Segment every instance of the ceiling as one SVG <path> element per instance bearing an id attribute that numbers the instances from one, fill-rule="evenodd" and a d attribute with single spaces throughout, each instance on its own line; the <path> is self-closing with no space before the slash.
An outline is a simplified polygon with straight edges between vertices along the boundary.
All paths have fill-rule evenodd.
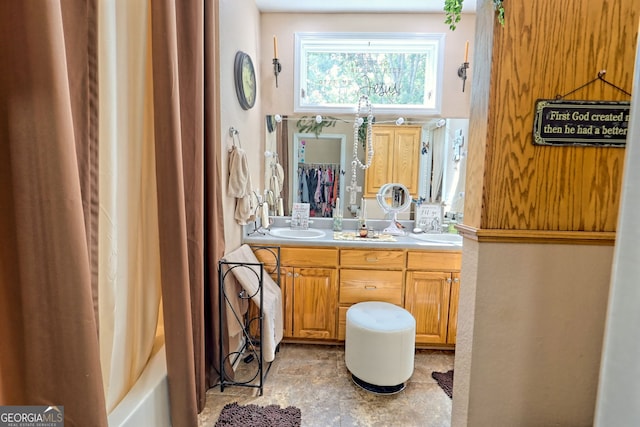
<path id="1" fill-rule="evenodd" d="M 335 13 L 363 12 L 372 13 L 403 13 L 410 12 L 433 13 L 443 13 L 444 0 L 255 0 L 257 8 L 262 12 L 280 12 Z M 475 13 L 476 7 L 476 0 L 464 0 L 463 7 L 463 13 Z"/>

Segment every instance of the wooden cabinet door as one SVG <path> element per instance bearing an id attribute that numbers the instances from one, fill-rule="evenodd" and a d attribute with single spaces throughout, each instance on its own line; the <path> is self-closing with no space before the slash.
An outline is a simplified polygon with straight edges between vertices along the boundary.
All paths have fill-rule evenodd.
<path id="1" fill-rule="evenodd" d="M 421 128 L 404 128 L 400 127 L 396 132 L 395 141 L 395 148 L 393 156 L 393 173 L 391 182 L 403 183 L 407 188 L 412 197 L 417 198 L 418 194 L 418 182 L 421 141 Z"/>
<path id="2" fill-rule="evenodd" d="M 447 342 L 450 294 L 452 282 L 451 273 L 436 272 L 408 271 L 406 277 L 405 300 L 405 308 L 416 318 L 416 344 L 441 344 Z"/>
<path id="3" fill-rule="evenodd" d="M 364 197 L 374 197 L 385 183 L 401 183 L 405 185 L 413 197 L 418 197 L 418 182 L 422 129 L 418 126 L 374 126 L 372 138 L 374 149 L 374 155 L 371 167 L 366 171 L 365 180 Z"/>
<path id="4" fill-rule="evenodd" d="M 292 302 L 293 324 L 293 336 L 297 338 L 328 339 L 336 339 L 337 289 L 336 270 L 324 268 L 294 268 L 293 273 L 293 298 Z"/>
<path id="5" fill-rule="evenodd" d="M 381 186 L 389 182 L 393 172 L 393 168 L 394 142 L 395 134 L 393 130 L 388 128 L 382 128 L 378 129 L 374 128 L 372 136 L 374 155 L 370 168 L 366 170 L 365 177 L 365 187 L 364 196 L 375 196 L 378 192 Z M 363 163 L 366 161 L 366 150 L 365 153 Z"/>
<path id="6" fill-rule="evenodd" d="M 453 273 L 452 276 L 453 280 L 452 281 L 450 302 L 449 311 L 449 323 L 447 337 L 447 343 L 452 344 L 456 344 L 457 324 L 458 310 L 458 306 L 460 290 L 460 273 Z"/>
<path id="7" fill-rule="evenodd" d="M 294 268 L 290 267 L 281 267 L 281 286 L 283 297 L 283 323 L 284 329 L 283 338 L 289 338 L 293 337 L 293 302 L 294 272 Z"/>

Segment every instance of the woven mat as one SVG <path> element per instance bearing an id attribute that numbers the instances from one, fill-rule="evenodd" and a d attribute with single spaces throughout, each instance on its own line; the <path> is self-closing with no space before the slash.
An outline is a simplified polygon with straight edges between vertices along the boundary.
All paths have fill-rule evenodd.
<path id="1" fill-rule="evenodd" d="M 260 406 L 255 404 L 241 405 L 236 402 L 225 405 L 214 427 L 232 426 L 253 427 L 301 427 L 301 409 L 291 406 L 282 409 L 279 405 Z"/>
<path id="2" fill-rule="evenodd" d="M 361 237 L 354 232 L 333 232 L 333 240 L 345 240 L 368 241 L 382 241 L 395 242 L 396 238 L 392 235 L 386 234 L 377 234 L 373 237 Z"/>
<path id="3" fill-rule="evenodd" d="M 440 372 L 432 372 L 432 377 L 436 380 L 438 384 L 447 395 L 452 399 L 453 389 L 453 383 L 454 371 L 450 370 L 444 373 Z"/>

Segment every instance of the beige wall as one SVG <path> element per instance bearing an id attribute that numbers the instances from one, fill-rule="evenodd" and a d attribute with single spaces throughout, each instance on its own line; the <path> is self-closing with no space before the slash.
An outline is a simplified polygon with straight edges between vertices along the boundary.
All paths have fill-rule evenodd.
<path id="1" fill-rule="evenodd" d="M 418 32 L 445 33 L 445 55 L 442 112 L 442 117 L 468 117 L 470 97 L 470 78 L 473 72 L 473 41 L 475 26 L 474 15 L 465 14 L 455 31 L 450 31 L 444 23 L 444 14 L 320 14 L 266 13 L 261 15 L 260 46 L 263 53 L 261 64 L 261 76 L 262 107 L 265 114 L 293 114 L 294 52 L 294 33 L 299 32 Z M 462 82 L 457 75 L 457 69 L 464 60 L 465 42 L 470 40 L 469 59 L 471 64 L 466 90 L 462 93 Z M 271 59 L 273 55 L 273 35 L 278 37 L 278 55 L 283 68 L 279 78 L 279 87 L 275 88 L 275 81 Z"/>
<path id="2" fill-rule="evenodd" d="M 592 426 L 607 303 L 613 248 L 605 246 L 578 246 L 570 245 L 479 243 L 472 240 L 464 240 L 458 329 L 455 364 L 455 384 L 452 419 L 453 426 Z"/>
<path id="3" fill-rule="evenodd" d="M 239 246 L 241 241 L 241 229 L 234 219 L 235 198 L 226 197 L 226 185 L 228 174 L 228 150 L 232 145 L 232 139 L 229 134 L 229 127 L 238 129 L 242 148 L 246 151 L 251 172 L 253 187 L 261 190 L 264 186 L 263 171 L 264 143 L 263 125 L 264 121 L 261 106 L 261 95 L 259 91 L 254 108 L 245 111 L 241 108 L 236 95 L 234 83 L 234 61 L 236 52 L 240 50 L 250 54 L 255 67 L 258 83 L 260 79 L 260 51 L 259 38 L 260 16 L 253 0 L 220 0 L 219 42 L 220 66 L 220 119 L 223 144 L 221 162 L 221 172 L 224 185 L 223 193 L 224 215 L 226 247 L 229 251 Z"/>

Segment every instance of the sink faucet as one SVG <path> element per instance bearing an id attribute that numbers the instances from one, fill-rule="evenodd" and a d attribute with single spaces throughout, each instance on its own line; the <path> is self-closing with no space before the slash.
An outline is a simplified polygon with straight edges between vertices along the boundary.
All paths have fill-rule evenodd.
<path id="1" fill-rule="evenodd" d="M 268 230 L 272 222 L 269 216 L 269 207 L 267 202 L 262 200 L 262 196 L 254 192 L 257 200 L 258 201 L 254 211 L 254 229 L 249 235 L 256 233 L 264 235 L 266 230 Z M 260 221 L 260 227 L 258 227 L 258 221 Z"/>

